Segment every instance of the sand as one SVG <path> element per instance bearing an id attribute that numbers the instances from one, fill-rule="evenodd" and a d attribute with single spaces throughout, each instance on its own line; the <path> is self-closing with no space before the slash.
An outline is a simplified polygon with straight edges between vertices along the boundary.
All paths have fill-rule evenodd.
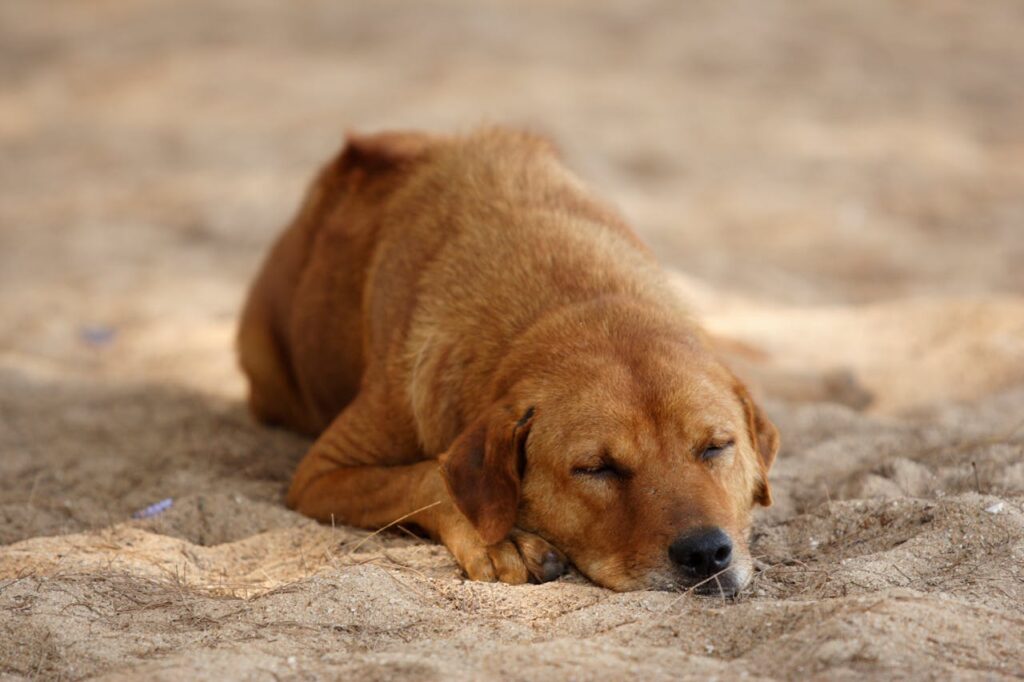
<path id="1" fill-rule="evenodd" d="M 222 0 L 50 2 L 11 0 L 0 5 L 0 679 L 605 679 L 1008 678 L 1024 676 L 1024 229 L 1024 49 L 1017 36 L 1024 14 L 1020 3 L 630 3 L 563 2 L 285 3 Z M 758 515 L 752 546 L 759 568 L 748 590 L 728 601 L 680 592 L 612 593 L 571 574 L 552 584 L 516 587 L 466 582 L 443 548 L 405 534 L 318 525 L 285 509 L 280 496 L 308 441 L 252 422 L 230 345 L 244 285 L 313 171 L 350 128 L 465 129 L 481 121 L 509 122 L 553 134 L 571 166 L 624 211 L 665 263 L 707 327 L 724 339 L 781 430 L 784 444 L 772 476 L 776 504 Z M 171 508 L 144 520 L 132 513 L 167 498 Z"/>

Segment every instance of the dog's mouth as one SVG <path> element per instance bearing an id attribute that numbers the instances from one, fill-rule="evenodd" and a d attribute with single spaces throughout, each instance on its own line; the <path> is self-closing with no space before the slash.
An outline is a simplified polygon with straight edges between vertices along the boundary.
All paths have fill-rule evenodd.
<path id="1" fill-rule="evenodd" d="M 699 574 L 668 562 L 652 569 L 637 571 L 624 571 L 621 563 L 617 561 L 573 563 L 577 570 L 593 582 L 616 591 L 652 590 L 684 593 L 723 598 L 733 598 L 747 586 L 752 576 L 752 561 L 742 554 L 728 566 L 713 574 Z"/>
<path id="2" fill-rule="evenodd" d="M 675 571 L 673 589 L 705 596 L 728 598 L 736 596 L 749 582 L 750 570 L 745 563 L 735 563 L 716 573 L 706 576 L 696 576 L 679 570 Z"/>
<path id="3" fill-rule="evenodd" d="M 742 591 L 749 581 L 749 570 L 741 565 L 734 565 L 710 576 L 700 577 L 685 574 L 677 569 L 661 570 L 650 573 L 644 578 L 624 586 L 612 587 L 619 590 L 652 590 L 694 594 L 702 596 L 725 598 L 732 598 Z"/>

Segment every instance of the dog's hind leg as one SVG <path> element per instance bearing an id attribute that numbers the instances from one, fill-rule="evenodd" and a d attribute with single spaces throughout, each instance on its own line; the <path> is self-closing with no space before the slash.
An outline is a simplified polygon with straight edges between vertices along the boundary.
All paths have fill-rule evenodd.
<path id="1" fill-rule="evenodd" d="M 309 216 L 317 213 L 305 206 L 294 221 L 280 236 L 265 260 L 248 294 L 241 317 L 237 339 L 239 362 L 249 381 L 249 405 L 254 417 L 265 423 L 283 426 L 310 435 L 317 435 L 328 422 L 316 414 L 299 384 L 293 360 L 289 331 L 298 287 L 306 267 L 313 236 L 311 231 L 315 224 Z"/>
<path id="2" fill-rule="evenodd" d="M 266 424 L 283 426 L 307 435 L 316 435 L 319 429 L 306 408 L 285 361 L 281 356 L 280 349 L 269 330 L 250 320 L 245 320 L 241 326 L 238 341 L 240 363 L 249 380 L 249 395 L 248 402 L 250 410 L 257 419 Z"/>

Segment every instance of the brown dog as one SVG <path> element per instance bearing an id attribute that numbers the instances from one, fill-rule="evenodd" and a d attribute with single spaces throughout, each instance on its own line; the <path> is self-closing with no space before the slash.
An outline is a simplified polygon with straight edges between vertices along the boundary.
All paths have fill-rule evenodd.
<path id="1" fill-rule="evenodd" d="M 729 593 L 745 585 L 752 568 L 746 541 L 753 504 L 770 504 L 767 474 L 778 448 L 778 434 L 731 372 L 718 362 L 646 248 L 614 212 L 590 196 L 542 138 L 493 128 L 460 138 L 398 133 L 352 138 L 339 156 L 321 171 L 295 220 L 275 245 L 250 293 L 239 332 L 241 363 L 251 383 L 250 405 L 257 419 L 319 436 L 299 466 L 287 496 L 288 505 L 314 518 L 370 528 L 403 519 L 444 543 L 471 579 L 518 583 L 553 579 L 563 571 L 566 557 L 593 581 L 616 590 L 710 584 Z"/>

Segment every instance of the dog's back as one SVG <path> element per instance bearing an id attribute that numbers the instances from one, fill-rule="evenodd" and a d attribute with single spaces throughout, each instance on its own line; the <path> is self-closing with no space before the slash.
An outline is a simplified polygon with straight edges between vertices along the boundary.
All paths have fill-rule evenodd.
<path id="1" fill-rule="evenodd" d="M 428 454 L 441 453 L 465 425 L 466 416 L 493 399 L 501 379 L 498 364 L 509 359 L 511 343 L 540 318 L 578 303 L 619 296 L 660 309 L 674 299 L 652 257 L 614 210 L 597 201 L 562 164 L 548 143 L 531 136 L 499 130 L 489 130 L 436 147 L 383 211 L 379 246 L 367 285 L 370 362 L 391 363 L 386 375 L 398 383 L 388 389 L 408 394 L 419 440 Z M 401 344 L 403 355 L 393 352 Z"/>
<path id="2" fill-rule="evenodd" d="M 396 133 L 350 139 L 343 151 L 319 173 L 300 210 L 269 255 L 246 303 L 239 338 L 241 364 L 251 382 L 250 405 L 258 418 L 312 434 L 319 433 L 357 393 L 368 363 L 376 363 L 393 391 L 406 392 L 410 381 L 444 381 L 440 365 L 432 372 L 422 371 L 430 364 L 461 364 L 460 386 L 437 386 L 409 394 L 412 410 L 428 424 L 426 438 L 440 446 L 458 427 L 458 405 L 416 404 L 419 400 L 479 400 L 506 342 L 544 310 L 600 295 L 637 294 L 662 281 L 645 248 L 612 209 L 595 201 L 562 165 L 550 143 L 532 135 L 499 129 L 487 129 L 459 139 Z M 428 339 L 433 347 L 451 347 L 445 358 L 424 357 L 420 352 Z M 480 382 L 466 382 L 467 375 L 480 377 Z"/>

